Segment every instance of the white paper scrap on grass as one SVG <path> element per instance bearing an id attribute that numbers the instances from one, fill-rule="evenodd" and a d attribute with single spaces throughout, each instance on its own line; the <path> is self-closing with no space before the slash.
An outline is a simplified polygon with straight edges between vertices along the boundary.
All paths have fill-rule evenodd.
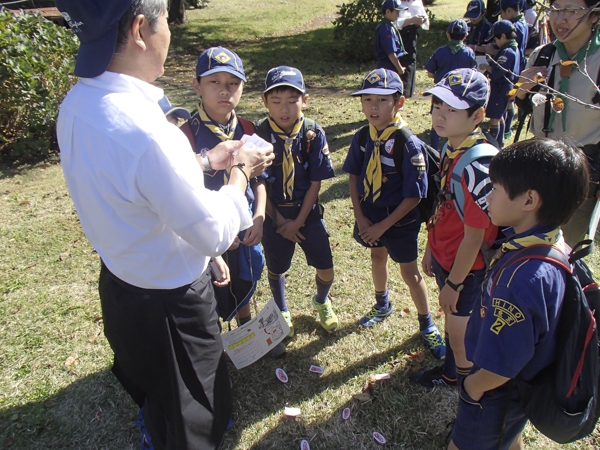
<path id="1" fill-rule="evenodd" d="M 315 373 L 319 374 L 323 374 L 324 370 L 323 368 L 319 366 L 311 365 L 309 369 L 309 371 Z"/>
<path id="2" fill-rule="evenodd" d="M 351 409 L 347 407 L 347 408 L 344 409 L 342 413 L 342 419 L 344 420 L 348 420 L 350 417 L 351 413 Z"/>
<path id="3" fill-rule="evenodd" d="M 303 450 L 310 450 L 310 446 L 308 442 L 309 441 L 303 440 L 301 442 L 300 449 Z"/>
<path id="4" fill-rule="evenodd" d="M 300 408 L 290 407 L 285 407 L 284 410 L 284 414 L 289 417 L 297 417 L 301 415 L 301 411 Z"/>
<path id="5" fill-rule="evenodd" d="M 241 326 L 233 330 L 221 335 L 224 349 L 237 369 L 243 368 L 255 362 L 267 353 L 278 344 L 286 337 L 290 330 L 279 309 L 272 298 L 263 309 L 252 320 Z"/>
<path id="6" fill-rule="evenodd" d="M 380 381 L 388 379 L 390 379 L 390 374 L 388 373 L 384 373 L 386 374 L 375 374 L 374 377 L 376 381 Z"/>
<path id="7" fill-rule="evenodd" d="M 275 372 L 277 378 L 283 383 L 287 383 L 289 379 L 286 373 L 283 369 L 279 368 L 277 368 Z"/>
<path id="8" fill-rule="evenodd" d="M 375 431 L 374 433 L 373 431 L 373 438 L 380 444 L 384 445 L 387 441 L 381 434 Z"/>

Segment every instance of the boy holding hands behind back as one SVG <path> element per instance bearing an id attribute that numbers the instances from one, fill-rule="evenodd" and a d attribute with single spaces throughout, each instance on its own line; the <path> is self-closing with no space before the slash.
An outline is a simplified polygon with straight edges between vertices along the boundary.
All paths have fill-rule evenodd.
<path id="1" fill-rule="evenodd" d="M 361 97 L 362 109 L 369 123 L 368 128 L 369 133 L 365 144 L 360 143 L 360 131 L 355 134 L 342 170 L 349 173 L 350 190 L 355 218 L 354 237 L 361 245 L 371 249 L 372 273 L 376 303 L 368 314 L 358 322 L 363 327 L 371 327 L 388 317 L 394 311 L 388 295 L 388 255 L 400 265 L 401 273 L 417 309 L 420 332 L 435 358 L 443 359 L 445 352 L 444 343 L 431 317 L 427 289 L 417 265 L 418 246 L 417 242 L 420 225 L 420 215 L 416 206 L 427 194 L 426 161 L 424 143 L 414 135 L 410 136 L 402 148 L 402 167 L 396 167 L 394 153 L 396 145 L 395 141 L 400 138 L 400 130 L 407 125 L 399 113 L 405 101 L 402 82 L 397 73 L 383 69 L 378 69 L 366 74 L 360 90 L 351 95 Z"/>
<path id="2" fill-rule="evenodd" d="M 492 188 L 487 171 L 491 157 L 477 159 L 465 167 L 463 173 L 459 174 L 464 195 L 464 217 L 461 219 L 453 200 L 448 197 L 441 201 L 428 224 L 428 243 L 422 262 L 423 271 L 429 276 L 435 276 L 440 291 L 439 302 L 445 314 L 446 340 L 446 357 L 443 365 L 426 371 L 420 370 L 409 375 L 411 380 L 425 387 L 440 385 L 457 386 L 457 380 L 469 373 L 472 363 L 467 360 L 464 347 L 464 335 L 469 316 L 485 273 L 485 263 L 481 250 L 483 242 L 491 243 L 497 236 L 497 228 L 491 224 L 486 212 L 487 204 L 486 198 Z M 448 144 L 442 158 L 440 195 L 450 194 L 452 171 L 465 152 L 475 145 L 485 143 L 485 137 L 480 128 L 480 124 L 484 117 L 489 94 L 489 83 L 483 74 L 471 69 L 458 69 L 448 73 L 440 83 L 425 93 L 433 96 L 432 122 L 434 128 L 440 136 L 448 138 Z"/>
<path id="3" fill-rule="evenodd" d="M 489 166 L 493 189 L 488 198 L 490 219 L 496 226 L 511 226 L 513 235 L 502 245 L 502 255 L 489 272 L 478 300 L 467 326 L 465 344 L 468 358 L 474 363 L 473 369 L 460 386 L 460 400 L 449 449 L 524 449 L 521 433 L 527 422 L 527 418 L 519 403 L 519 390 L 509 382 L 520 374 L 525 381 L 531 380 L 544 368 L 554 361 L 557 341 L 556 332 L 565 293 L 566 277 L 563 269 L 547 261 L 533 259 L 503 264 L 519 250 L 534 245 L 552 246 L 568 255 L 568 249 L 565 244 L 559 226 L 566 222 L 586 196 L 588 187 L 588 172 L 585 157 L 581 151 L 567 144 L 547 139 L 520 141 L 500 151 L 494 158 Z"/>

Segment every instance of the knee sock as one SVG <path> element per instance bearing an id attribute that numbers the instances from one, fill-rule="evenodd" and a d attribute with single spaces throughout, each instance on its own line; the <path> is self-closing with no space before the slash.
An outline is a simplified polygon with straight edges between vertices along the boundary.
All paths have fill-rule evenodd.
<path id="1" fill-rule="evenodd" d="M 431 315 L 429 312 L 428 314 L 424 315 L 418 314 L 419 328 L 420 331 L 426 330 L 430 327 L 434 326 Z"/>
<path id="2" fill-rule="evenodd" d="M 446 350 L 444 364 L 444 369 L 443 374 L 447 379 L 453 380 L 457 378 L 457 372 L 456 368 L 454 355 L 451 346 L 450 339 L 448 333 L 445 333 L 445 338 Z"/>
<path id="3" fill-rule="evenodd" d="M 458 387 L 461 388 L 462 386 L 462 382 L 466 376 L 468 376 L 470 372 L 471 368 L 461 368 L 457 366 L 456 365 L 457 383 Z"/>
<path id="4" fill-rule="evenodd" d="M 510 108 L 506 110 L 505 121 L 505 132 L 510 132 L 514 116 L 514 108 Z"/>
<path id="5" fill-rule="evenodd" d="M 386 308 L 386 309 L 389 308 L 389 298 L 388 291 L 386 288 L 386 290 L 378 292 L 379 291 L 375 291 L 375 295 L 376 301 L 378 306 Z"/>
<path id="6" fill-rule="evenodd" d="M 275 274 L 269 271 L 268 276 L 269 285 L 275 302 L 279 308 L 283 312 L 287 312 L 288 310 L 286 303 L 285 294 L 285 274 Z"/>
<path id="7" fill-rule="evenodd" d="M 315 302 L 322 304 L 326 302 L 331 286 L 333 282 L 333 278 L 328 282 L 324 282 L 317 274 L 315 279 L 317 288 L 317 293 L 315 297 Z"/>
<path id="8" fill-rule="evenodd" d="M 440 138 L 436 131 L 432 127 L 430 137 L 430 144 L 434 149 L 438 149 Z"/>
<path id="9" fill-rule="evenodd" d="M 499 127 L 498 136 L 497 140 L 501 148 L 504 147 L 504 140 L 505 124 L 503 120 L 499 123 Z"/>

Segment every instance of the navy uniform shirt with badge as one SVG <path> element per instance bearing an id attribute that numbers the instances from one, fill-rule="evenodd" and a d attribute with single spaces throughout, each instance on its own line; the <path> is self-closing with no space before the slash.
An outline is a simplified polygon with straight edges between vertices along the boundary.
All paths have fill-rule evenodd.
<path id="1" fill-rule="evenodd" d="M 395 207 L 401 203 L 404 198 L 425 198 L 427 194 L 427 170 L 424 144 L 419 138 L 413 135 L 407 141 L 404 147 L 403 166 L 399 171 L 394 164 L 393 155 L 396 132 L 386 141 L 382 143 L 380 148 L 382 171 L 382 182 L 381 193 L 378 199 L 373 203 L 372 194 L 363 200 L 381 207 Z M 363 199 L 364 195 L 364 181 L 369 160 L 374 149 L 374 142 L 368 136 L 365 148 L 362 148 L 359 142 L 359 132 L 357 132 L 353 139 L 343 166 L 344 171 L 358 177 L 357 188 L 358 193 Z M 412 212 L 418 215 L 416 207 Z"/>
<path id="2" fill-rule="evenodd" d="M 197 112 L 189 121 L 195 139 L 196 147 L 196 153 L 200 153 L 205 150 L 210 150 L 223 141 L 202 123 Z M 209 170 L 204 172 L 204 183 L 206 188 L 214 191 L 218 190 L 228 182 L 228 174 L 227 170 Z M 243 125 L 238 121 L 233 138 L 235 140 L 240 140 L 244 134 Z M 251 205 L 254 201 L 254 194 L 249 183 L 246 190 L 246 197 Z M 268 176 L 264 173 L 257 178 L 264 179 Z"/>
<path id="3" fill-rule="evenodd" d="M 468 32 L 465 43 L 469 45 L 484 46 L 493 41 L 493 39 L 490 34 L 492 28 L 492 24 L 484 17 L 481 22 L 475 25 L 468 21 Z M 474 52 L 478 55 L 485 55 L 485 52 Z"/>
<path id="4" fill-rule="evenodd" d="M 520 57 L 520 68 L 524 69 L 527 59 L 525 53 L 529 37 L 529 28 L 527 24 L 523 21 L 519 20 L 512 21 L 515 28 L 516 33 L 517 37 L 516 39 L 519 50 Z"/>
<path id="5" fill-rule="evenodd" d="M 474 51 L 470 48 L 465 46 L 453 54 L 451 50 L 448 46 L 444 46 L 438 48 L 426 64 L 425 69 L 429 72 L 434 74 L 434 81 L 436 84 L 440 82 L 447 73 L 455 69 L 464 68 L 477 68 Z"/>
<path id="6" fill-rule="evenodd" d="M 285 141 L 272 132 L 269 134 L 274 148 L 275 158 L 272 164 L 267 170 L 267 182 L 272 183 L 269 193 L 269 198 L 273 204 L 278 205 L 302 201 L 312 182 L 321 181 L 335 176 L 329 156 L 329 151 L 324 130 L 318 124 L 315 131 L 316 135 L 310 142 L 310 147 L 308 153 L 308 161 L 304 161 L 301 149 L 302 135 L 307 131 L 305 125 L 301 130 L 298 137 L 294 141 L 292 145 L 292 152 L 294 159 L 294 186 L 291 199 L 285 197 L 283 183 L 283 159 Z"/>
<path id="7" fill-rule="evenodd" d="M 503 268 L 501 259 L 485 280 L 480 301 L 475 303 L 465 334 L 465 346 L 468 359 L 478 367 L 507 378 L 515 378 L 521 371 L 524 379 L 530 380 L 542 369 L 553 361 L 556 345 L 555 333 L 562 304 L 566 282 L 565 273 L 554 264 L 532 258 Z M 495 287 L 491 290 L 492 282 L 498 270 L 502 270 L 497 278 Z M 507 258 L 513 255 L 512 250 L 502 258 Z"/>
<path id="8" fill-rule="evenodd" d="M 404 55 L 403 48 L 399 37 L 394 27 L 387 23 L 382 23 L 377 30 L 376 41 L 376 56 L 378 60 L 378 68 L 383 68 L 396 72 L 397 69 L 390 60 L 388 55 L 392 53 L 400 57 Z"/>
<path id="9" fill-rule="evenodd" d="M 518 78 L 518 75 L 514 75 L 508 72 L 509 71 L 515 74 L 520 74 L 520 51 L 509 46 L 497 53 L 494 58 L 495 62 L 492 61 L 490 65 L 492 69 L 490 76 L 490 92 L 491 97 L 500 96 L 507 96 L 508 92 L 512 89 Z M 489 102 L 492 103 L 492 98 Z"/>

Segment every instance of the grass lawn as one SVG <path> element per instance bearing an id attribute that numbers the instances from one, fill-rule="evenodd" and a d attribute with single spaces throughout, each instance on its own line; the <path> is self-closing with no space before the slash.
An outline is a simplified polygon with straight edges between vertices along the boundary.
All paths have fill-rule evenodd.
<path id="1" fill-rule="evenodd" d="M 302 252 L 297 253 L 287 279 L 287 296 L 297 333 L 283 358 L 266 358 L 240 371 L 229 365 L 234 382 L 235 426 L 226 436 L 225 449 L 298 449 L 303 438 L 309 441 L 312 449 L 379 449 L 371 434 L 377 430 L 389 441 L 385 448 L 442 449 L 457 402 L 457 392 L 439 387 L 431 392 L 408 382 L 407 375 L 418 366 L 430 367 L 436 364 L 419 337 L 415 310 L 396 264 L 390 264 L 390 296 L 397 313 L 373 330 L 358 330 L 357 321 L 373 304 L 369 254 L 352 239 L 353 220 L 347 177 L 341 169 L 353 133 L 365 122 L 356 99 L 348 97 L 371 66 L 351 63 L 338 53 L 331 23 L 340 0 L 211 0 L 207 9 L 188 11 L 189 25 L 175 28 L 165 75 L 157 83 L 167 91 L 172 104 L 195 108 L 196 100 L 191 86 L 198 54 L 212 44 L 232 47 L 243 59 L 249 81 L 237 112 L 251 121 L 265 115 L 260 95 L 265 72 L 280 63 L 295 66 L 304 72 L 310 98 L 305 114 L 317 120 L 326 130 L 337 177 L 324 182 L 320 198 L 326 209 L 325 219 L 331 238 L 336 276 L 331 295 L 341 323 L 338 332 L 329 335 L 317 324 L 311 303 L 314 287 L 314 270 L 307 268 Z M 112 354 L 103 333 L 101 312 L 97 293 L 98 257 L 83 235 L 58 163 L 54 161 L 33 166 L 4 169 L 0 176 L 0 252 L 0 446 L 22 449 L 139 449 L 135 406 L 110 372 Z M 448 20 L 463 15 L 466 0 L 438 0 L 431 9 L 435 17 L 431 31 L 420 34 L 420 68 L 437 46 L 442 45 Z M 429 105 L 420 94 L 405 103 L 404 116 L 415 133 L 428 141 Z M 391 379 L 375 384 L 372 398 L 365 402 L 356 399 L 371 374 L 390 373 Z M 559 448 L 529 426 L 525 432 L 526 446 L 533 449 Z M 261 308 L 271 296 L 264 276 L 256 294 L 256 308 Z M 599 448 L 598 434 L 564 448 L 576 449 Z M 300 407 L 303 415 L 293 420 L 283 416 L 284 406 Z M 417 92 L 426 90 L 431 85 L 422 69 L 417 74 Z M 438 312 L 437 290 L 432 279 L 427 280 L 434 313 Z M 291 382 L 282 385 L 274 375 L 279 366 L 287 372 Z M 325 368 L 321 377 L 308 371 L 311 364 Z M 350 419 L 344 422 L 340 413 L 348 406 L 352 411 Z M 598 251 L 588 261 L 598 270 Z M 435 317 L 438 327 L 443 329 L 443 317 Z M 420 241 L 422 253 L 425 237 L 423 232 Z"/>

